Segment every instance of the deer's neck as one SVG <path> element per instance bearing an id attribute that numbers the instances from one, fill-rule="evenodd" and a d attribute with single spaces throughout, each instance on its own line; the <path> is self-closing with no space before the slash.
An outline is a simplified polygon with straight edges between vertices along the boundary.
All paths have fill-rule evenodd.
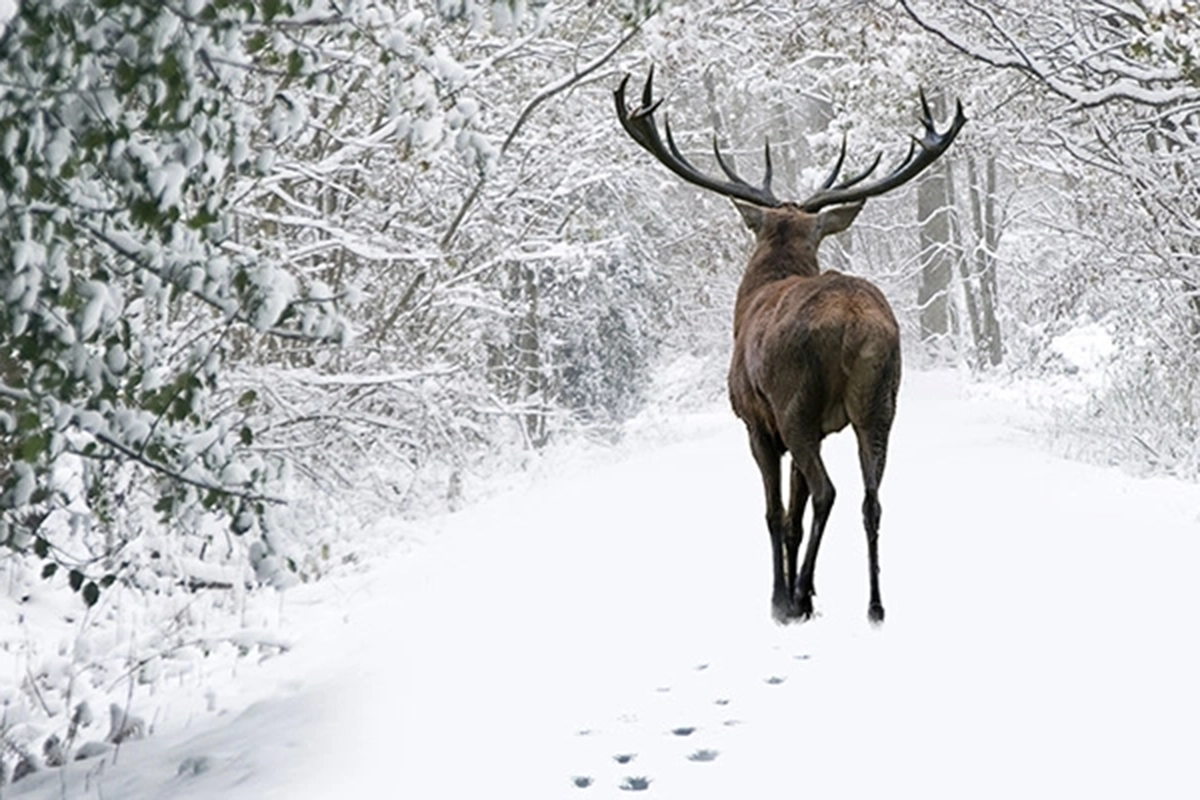
<path id="1" fill-rule="evenodd" d="M 778 281 L 798 277 L 814 277 L 820 274 L 820 270 L 814 254 L 778 248 L 765 248 L 760 246 L 753 254 L 740 283 L 737 302 L 741 305 L 763 288 Z"/>

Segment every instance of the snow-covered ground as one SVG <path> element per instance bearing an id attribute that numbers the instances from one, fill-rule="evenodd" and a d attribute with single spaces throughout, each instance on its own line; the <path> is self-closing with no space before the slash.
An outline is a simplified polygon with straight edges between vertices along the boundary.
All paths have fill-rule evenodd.
<path id="1" fill-rule="evenodd" d="M 816 798 L 1200 797 L 1200 645 L 1196 633 L 1193 573 L 1200 558 L 1200 491 L 1194 486 L 1056 459 L 1010 422 L 1014 410 L 993 402 L 966 399 L 954 375 L 906 375 L 883 492 L 882 587 L 888 623 L 876 630 L 866 622 L 867 578 L 857 462 L 848 433 L 828 441 L 825 460 L 839 493 L 817 572 L 819 617 L 804 625 L 777 627 L 769 616 L 770 563 L 757 474 L 738 423 L 723 407 L 675 421 L 667 438 L 613 460 L 582 459 L 542 482 L 421 526 L 398 529 L 396 555 L 359 575 L 293 588 L 284 595 L 279 632 L 295 644 L 286 655 L 231 671 L 218 695 L 231 711 L 158 727 L 154 736 L 124 744 L 116 755 L 30 776 L 6 791 L 18 798 L 534 798 L 607 797 L 728 798 L 779 792 Z"/>

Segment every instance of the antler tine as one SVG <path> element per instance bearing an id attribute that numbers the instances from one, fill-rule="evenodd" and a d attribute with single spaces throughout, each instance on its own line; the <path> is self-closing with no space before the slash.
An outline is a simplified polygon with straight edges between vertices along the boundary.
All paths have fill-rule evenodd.
<path id="1" fill-rule="evenodd" d="M 669 125 L 669 117 L 664 115 L 663 122 L 663 126 L 668 149 L 672 157 L 680 164 L 697 175 L 701 173 L 683 156 L 676 143 Z"/>
<path id="2" fill-rule="evenodd" d="M 831 188 L 835 182 L 843 165 L 846 156 L 847 140 L 847 135 L 844 131 L 840 149 L 839 156 L 828 176 L 822 184 L 821 189 L 823 190 Z"/>
<path id="3" fill-rule="evenodd" d="M 961 102 L 956 102 L 955 115 L 948 128 L 940 133 L 937 129 L 928 102 L 922 89 L 919 93 L 922 111 L 922 124 L 925 130 L 920 138 L 913 135 L 908 154 L 891 172 L 881 179 L 863 184 L 864 180 L 874 172 L 880 160 L 881 154 L 877 156 L 869 169 L 834 187 L 833 183 L 844 159 L 845 141 L 834 171 L 818 191 L 799 204 L 807 211 L 814 212 L 830 205 L 860 202 L 870 197 L 882 194 L 900 186 L 914 178 L 941 156 L 952 143 L 966 121 Z"/>
<path id="4" fill-rule="evenodd" d="M 742 178 L 719 151 L 718 137 L 714 133 L 713 140 L 713 151 L 715 159 L 722 170 L 729 179 L 737 184 L 752 188 L 748 181 Z M 771 183 L 773 178 L 773 166 L 770 148 L 769 139 L 764 137 L 764 173 L 761 191 L 772 197 Z"/>
<path id="5" fill-rule="evenodd" d="M 918 91 L 922 110 L 922 121 L 927 131 L 935 131 L 932 115 L 923 87 L 920 87 Z"/>
<path id="6" fill-rule="evenodd" d="M 721 181 L 705 175 L 695 168 L 681 153 L 674 140 L 668 121 L 664 118 L 665 142 L 652 116 L 663 101 L 653 99 L 653 68 L 652 66 L 643 87 L 640 107 L 631 111 L 626 107 L 625 94 L 631 76 L 626 73 L 614 93 L 617 117 L 627 134 L 661 163 L 686 181 L 724 196 L 762 206 L 775 207 L 783 204 L 769 190 L 771 168 L 768 153 L 767 180 L 762 189 L 751 186 L 733 173 L 713 143 L 718 163 L 731 181 Z"/>
<path id="7" fill-rule="evenodd" d="M 771 184 L 773 176 L 773 167 L 769 142 L 769 138 L 764 136 L 764 160 L 765 164 L 762 188 L 764 192 L 771 194 Z"/>
<path id="8" fill-rule="evenodd" d="M 642 99 L 642 107 L 646 108 L 652 105 L 653 95 L 652 85 L 654 74 L 654 64 L 651 64 L 648 73 L 647 78 L 643 86 Z M 627 73 L 626 80 L 630 77 Z"/>
<path id="9" fill-rule="evenodd" d="M 882 158 L 882 152 L 877 152 L 871 164 L 864 170 L 843 181 L 834 188 L 839 189 L 845 189 L 853 186 L 864 180 L 872 174 L 878 166 Z"/>
<path id="10" fill-rule="evenodd" d="M 914 136 L 910 136 L 909 144 L 909 148 L 903 159 L 901 159 L 889 174 L 893 174 L 897 172 L 910 162 L 914 158 L 915 152 L 917 146 L 925 147 L 921 140 Z"/>
<path id="11" fill-rule="evenodd" d="M 712 146 L 714 157 L 724 174 L 732 181 L 738 184 L 749 186 L 748 182 L 739 176 L 730 164 L 725 159 L 719 150 L 718 137 L 714 132 L 712 140 Z"/>

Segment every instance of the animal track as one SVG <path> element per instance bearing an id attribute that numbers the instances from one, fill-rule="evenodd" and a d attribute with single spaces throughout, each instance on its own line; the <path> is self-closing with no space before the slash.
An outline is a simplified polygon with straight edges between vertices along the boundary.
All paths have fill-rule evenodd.
<path id="1" fill-rule="evenodd" d="M 687 782 L 712 780 L 702 774 L 709 769 L 729 770 L 736 760 L 714 768 L 688 766 L 715 761 L 729 750 L 730 743 L 746 737 L 733 729 L 753 723 L 760 716 L 779 706 L 779 688 L 802 669 L 798 662 L 810 660 L 810 655 L 777 648 L 762 660 L 729 663 L 697 661 L 686 666 L 672 679 L 646 683 L 643 692 L 631 698 L 605 721 L 594 720 L 573 730 L 585 758 L 593 760 L 576 765 L 576 773 L 566 773 L 574 786 L 580 789 L 614 785 L 622 791 L 672 795 Z M 728 716 L 736 701 L 739 717 Z M 639 774 L 628 774 L 635 767 Z"/>

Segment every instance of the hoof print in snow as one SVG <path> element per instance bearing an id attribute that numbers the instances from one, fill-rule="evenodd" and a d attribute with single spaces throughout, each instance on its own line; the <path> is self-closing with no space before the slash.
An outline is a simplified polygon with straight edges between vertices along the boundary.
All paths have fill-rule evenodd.
<path id="1" fill-rule="evenodd" d="M 722 724 L 727 727 L 732 727 L 737 726 L 743 724 L 741 720 L 731 719 L 726 721 Z"/>
<path id="2" fill-rule="evenodd" d="M 695 762 L 709 762 L 715 760 L 719 754 L 720 751 L 708 749 L 700 749 L 688 755 L 688 760 Z"/>
<path id="3" fill-rule="evenodd" d="M 794 656 L 795 660 L 805 661 L 811 659 L 811 654 L 798 654 Z"/>
<path id="4" fill-rule="evenodd" d="M 676 736 L 684 737 L 689 736 L 696 731 L 696 728 L 691 726 L 683 726 L 672 729 L 671 733 Z"/>
<path id="5" fill-rule="evenodd" d="M 716 705 L 722 706 L 726 706 L 730 703 L 730 699 L 726 698 L 719 698 L 714 701 Z"/>
<path id="6" fill-rule="evenodd" d="M 656 687 L 656 693 L 668 693 L 672 690 L 670 686 L 663 686 L 661 687 Z"/>
<path id="7" fill-rule="evenodd" d="M 593 779 L 588 776 L 576 776 L 572 778 L 572 783 L 578 788 L 589 788 L 593 783 Z"/>
<path id="8" fill-rule="evenodd" d="M 626 791 L 643 791 L 648 789 L 651 781 L 648 777 L 627 777 L 624 782 L 620 784 L 619 789 Z"/>
<path id="9" fill-rule="evenodd" d="M 211 768 L 211 759 L 207 756 L 192 756 L 186 758 L 182 761 L 177 769 L 176 776 L 196 776 L 206 772 Z"/>
<path id="10" fill-rule="evenodd" d="M 636 754 L 630 753 L 628 754 L 617 754 L 612 757 L 618 764 L 625 764 L 629 763 L 636 758 Z"/>
<path id="11" fill-rule="evenodd" d="M 703 671 L 709 668 L 709 663 L 704 663 L 696 666 L 695 669 L 697 671 Z"/>
<path id="12" fill-rule="evenodd" d="M 786 677 L 773 675 L 765 679 L 765 682 L 770 685 L 778 685 L 783 683 L 786 681 Z"/>
<path id="13" fill-rule="evenodd" d="M 594 731 L 591 729 L 584 729 L 577 731 L 576 735 L 582 737 L 590 736 L 594 734 Z"/>

